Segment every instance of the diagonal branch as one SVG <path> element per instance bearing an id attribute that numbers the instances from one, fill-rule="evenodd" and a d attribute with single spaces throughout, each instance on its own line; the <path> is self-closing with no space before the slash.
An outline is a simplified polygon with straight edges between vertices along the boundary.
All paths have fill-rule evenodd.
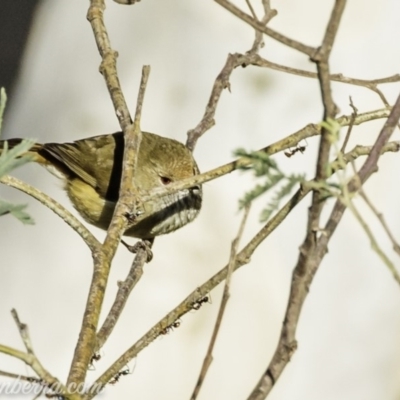
<path id="1" fill-rule="evenodd" d="M 201 184 L 232 172 L 245 166 L 250 166 L 252 161 L 247 158 L 243 157 L 201 174 L 188 178 L 182 179 L 181 181 L 172 183 L 167 187 L 154 189 L 147 195 L 143 196 L 141 200 L 145 202 L 149 200 L 161 197 L 167 194 L 173 193 L 179 190 L 189 188 L 195 185 Z M 321 134 L 321 126 L 316 124 L 309 124 L 298 131 L 270 145 L 258 150 L 267 154 L 272 155 L 295 146 L 302 140 Z M 368 112 L 359 114 L 353 119 L 352 115 L 345 115 L 337 118 L 335 121 L 342 126 L 350 126 L 348 124 L 359 125 L 365 122 L 388 117 L 390 113 L 390 109 L 384 108 Z"/>
<path id="2" fill-rule="evenodd" d="M 200 374 L 193 393 L 190 400 L 196 400 L 200 391 L 203 382 L 213 359 L 212 353 L 214 348 L 228 300 L 230 295 L 229 291 L 231 278 L 236 261 L 239 243 L 243 233 L 244 227 L 246 223 L 250 208 L 249 206 L 245 208 L 244 215 L 241 222 L 238 233 L 231 245 L 231 250 L 230 257 L 227 269 L 227 272 L 223 295 L 220 306 L 213 332 L 201 370 Z"/>
<path id="3" fill-rule="evenodd" d="M 376 217 L 377 217 L 393 246 L 393 250 L 400 256 L 400 245 L 396 240 L 387 223 L 383 214 L 377 210 L 377 209 L 368 197 L 363 189 L 360 190 L 360 195 Z"/>
<path id="4" fill-rule="evenodd" d="M 113 304 L 105 320 L 97 334 L 97 341 L 95 349 L 95 352 L 99 351 L 105 343 L 112 332 L 125 306 L 131 292 L 140 279 L 143 273 L 143 267 L 147 259 L 147 252 L 145 247 L 141 247 L 136 250 L 136 254 L 127 277 L 123 282 L 118 282 L 118 291 Z"/>
<path id="5" fill-rule="evenodd" d="M 68 224 L 76 232 L 81 236 L 92 252 L 97 250 L 99 248 L 100 244 L 92 234 L 79 220 L 60 204 L 50 197 L 36 188 L 14 177 L 8 176 L 4 176 L 0 178 L 0 182 L 4 184 L 19 190 L 27 194 L 40 202 L 56 214 Z"/>
<path id="6" fill-rule="evenodd" d="M 285 45 L 301 52 L 311 57 L 315 52 L 315 48 L 303 44 L 293 39 L 287 37 L 265 26 L 261 23 L 249 15 L 242 11 L 228 0 L 215 0 L 216 4 L 217 3 L 233 14 L 237 17 L 245 22 L 257 30 L 267 35 Z"/>
<path id="7" fill-rule="evenodd" d="M 270 0 L 262 0 L 264 11 L 264 15 L 260 22 L 264 26 L 268 24 L 271 19 L 277 15 L 277 11 L 271 8 L 270 4 Z M 264 46 L 263 38 L 263 34 L 259 30 L 255 29 L 255 39 L 253 43 L 252 48 L 246 53 L 251 54 L 257 54 L 260 49 Z M 250 2 L 250 0 L 246 0 L 246 2 L 254 19 L 258 20 L 257 19 L 255 12 Z"/>
<path id="8" fill-rule="evenodd" d="M 49 373 L 43 366 L 34 352 L 33 349 L 27 325 L 21 322 L 15 309 L 14 308 L 11 312 L 18 329 L 23 342 L 27 350 L 26 353 L 5 345 L 0 345 L 0 353 L 6 354 L 22 361 L 27 365 L 31 367 L 34 372 L 39 376 L 42 384 L 51 389 L 54 389 L 59 394 L 65 396 L 66 399 L 73 400 L 80 400 L 81 396 L 77 393 L 68 393 L 67 388 L 56 378 Z M 13 374 L 7 373 L 3 373 L 1 374 L 10 376 Z M 32 377 L 32 381 L 36 380 Z"/>

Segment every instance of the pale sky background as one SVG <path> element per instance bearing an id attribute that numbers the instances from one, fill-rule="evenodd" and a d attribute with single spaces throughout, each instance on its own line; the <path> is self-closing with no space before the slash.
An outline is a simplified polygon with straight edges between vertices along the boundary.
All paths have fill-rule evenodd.
<path id="1" fill-rule="evenodd" d="M 351 214 L 347 212 L 329 247 L 329 251 L 311 287 L 297 330 L 299 348 L 268 398 L 274 400 L 395 400 L 400 398 L 400 288 L 370 246 L 369 241 Z M 106 21 L 113 47 L 119 52 L 118 66 L 123 90 L 133 113 L 142 64 L 152 65 L 143 111 L 142 129 L 185 141 L 187 131 L 197 125 L 202 115 L 214 81 L 229 53 L 244 52 L 252 46 L 253 30 L 212 1 L 177 0 L 169 1 L 143 0 L 135 6 L 121 6 L 107 0 Z M 28 323 L 35 351 L 46 368 L 64 382 L 66 378 L 78 334 L 91 275 L 91 255 L 78 236 L 53 213 L 21 193 L 0 186 L 1 198 L 26 203 L 37 224 L 26 227 L 10 216 L 1 218 L 1 262 L 0 343 L 23 349 L 9 310 L 15 306 L 22 321 Z M 4 133 L 6 137 L 32 137 L 40 141 L 70 141 L 120 129 L 102 77 L 98 72 L 99 57 L 86 15 L 88 2 L 73 0 L 44 0 L 36 16 L 14 104 Z M 252 262 L 233 276 L 230 299 L 210 369 L 199 398 L 206 400 L 245 400 L 272 357 L 282 324 L 292 273 L 304 235 L 308 197 L 253 255 Z M 238 198 L 255 183 L 249 175 L 237 172 L 204 186 L 204 207 L 197 220 L 184 229 L 156 240 L 153 261 L 145 267 L 145 274 L 132 295 L 119 323 L 88 380 L 94 380 L 107 366 L 195 288 L 220 269 L 228 260 L 230 245 L 239 225 Z M 231 93 L 225 90 L 216 114 L 216 125 L 198 143 L 195 154 L 202 172 L 232 160 L 235 148 L 259 149 L 323 117 L 317 81 L 249 66 L 235 70 L 231 78 Z M 184 317 L 180 328 L 151 344 L 138 356 L 134 373 L 104 391 L 102 399 L 188 399 L 196 382 L 221 298 L 221 286 L 212 292 L 212 304 Z M 400 3 L 395 0 L 369 1 L 349 0 L 332 54 L 331 71 L 352 77 L 374 79 L 399 73 L 400 54 L 398 50 Z M 334 1 L 311 0 L 272 1 L 279 13 L 269 26 L 308 45 L 319 45 Z M 400 240 L 400 191 L 398 182 L 399 154 L 389 154 L 381 161 L 379 175 L 372 177 L 365 188 L 378 209 L 384 213 L 395 236 Z M 378 97 L 367 89 L 333 83 L 333 95 L 342 113 L 349 113 L 349 95 L 361 113 L 383 107 Z M 27 165 L 14 173 L 39 188 L 72 209 L 59 181 L 38 166 Z M 314 69 L 305 56 L 268 39 L 261 54 L 270 60 L 297 68 Z M 310 139 L 305 153 L 288 159 L 281 153 L 275 159 L 284 171 L 313 175 L 317 138 Z M 121 247 L 114 262 L 104 312 L 113 301 L 117 281 L 125 278 L 132 257 Z M 357 144 L 371 144 L 385 121 L 381 120 L 355 129 L 348 149 Z M 400 265 L 377 221 L 360 201 L 358 205 L 391 260 Z M 243 240 L 243 244 L 259 230 L 258 213 L 268 200 L 264 197 L 255 203 Z M 0 354 L 0 368 L 27 375 L 29 370 L 20 362 Z M 391 103 L 396 99 L 400 84 L 381 86 Z M 104 238 L 104 232 L 90 228 L 100 240 Z M 246 11 L 245 0 L 235 2 Z"/>

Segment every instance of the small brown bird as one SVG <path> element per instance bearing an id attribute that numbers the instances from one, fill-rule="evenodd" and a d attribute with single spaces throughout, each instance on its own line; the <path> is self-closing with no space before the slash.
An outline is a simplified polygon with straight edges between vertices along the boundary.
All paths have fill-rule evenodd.
<path id="1" fill-rule="evenodd" d="M 64 180 L 66 191 L 73 205 L 86 221 L 98 227 L 106 230 L 110 223 L 119 194 L 124 147 L 124 139 L 122 131 L 117 133 L 92 137 L 69 143 L 58 143 L 36 144 L 27 152 L 32 156 L 34 161 L 44 166 L 53 173 Z M 144 194 L 153 189 L 164 186 L 176 181 L 193 176 L 199 172 L 197 165 L 190 151 L 181 142 L 144 131 L 138 155 L 135 182 L 139 190 L 139 194 Z M 202 202 L 202 191 L 200 186 L 194 186 L 144 203 L 140 214 L 130 227 L 126 230 L 125 235 L 144 239 L 148 239 L 171 232 L 194 220 L 200 210 Z M 9 139 L 7 145 L 11 148 L 20 143 L 22 139 Z M 4 142 L 0 140 L 0 150 Z"/>

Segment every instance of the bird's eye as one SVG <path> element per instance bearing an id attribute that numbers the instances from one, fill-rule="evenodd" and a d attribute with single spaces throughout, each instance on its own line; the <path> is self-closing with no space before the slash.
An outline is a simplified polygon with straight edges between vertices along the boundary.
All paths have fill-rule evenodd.
<path id="1" fill-rule="evenodd" d="M 167 177 L 161 176 L 160 178 L 161 182 L 163 185 L 167 185 L 171 183 L 172 181 L 171 179 Z"/>

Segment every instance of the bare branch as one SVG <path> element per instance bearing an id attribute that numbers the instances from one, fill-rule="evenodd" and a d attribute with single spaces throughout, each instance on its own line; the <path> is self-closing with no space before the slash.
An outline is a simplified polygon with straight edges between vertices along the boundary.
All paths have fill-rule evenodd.
<path id="1" fill-rule="evenodd" d="M 145 246 L 137 249 L 137 253 L 133 261 L 127 277 L 124 282 L 118 282 L 118 291 L 115 300 L 104 322 L 97 335 L 97 341 L 95 349 L 95 352 L 100 350 L 112 332 L 125 306 L 131 292 L 140 279 L 143 273 L 143 267 L 147 259 L 147 252 Z"/>
<path id="2" fill-rule="evenodd" d="M 246 207 L 244 211 L 244 215 L 237 235 L 231 245 L 231 250 L 223 294 L 219 310 L 213 332 L 201 370 L 200 374 L 193 393 L 190 400 L 195 400 L 199 393 L 203 382 L 213 359 L 212 353 L 214 348 L 228 300 L 230 295 L 229 291 L 231 278 L 235 266 L 239 243 L 243 233 L 244 227 L 246 223 L 250 208 L 251 207 Z"/>
<path id="3" fill-rule="evenodd" d="M 271 19 L 277 15 L 277 11 L 272 9 L 270 5 L 270 0 L 262 0 L 264 11 L 264 15 L 260 22 L 262 25 L 266 26 Z M 252 48 L 246 53 L 252 54 L 256 54 L 264 45 L 262 32 L 256 29 L 255 32 L 255 39 L 253 43 Z M 253 8 L 250 2 L 250 0 L 246 0 L 246 2 L 254 19 L 257 20 L 257 17 Z"/>
<path id="4" fill-rule="evenodd" d="M 18 328 L 21 337 L 27 350 L 28 354 L 34 354 L 31 341 L 29 334 L 28 326 L 20 321 L 16 310 L 12 308 L 11 313 Z"/>
<path id="5" fill-rule="evenodd" d="M 257 54 L 246 54 L 246 59 L 247 65 L 251 65 L 268 68 L 279 71 L 308 78 L 318 78 L 318 73 L 304 70 L 283 65 L 275 63 L 264 58 Z M 331 81 L 365 87 L 376 92 L 377 85 L 399 82 L 400 80 L 400 75 L 396 74 L 388 77 L 369 80 L 347 77 L 340 73 L 330 74 L 329 77 Z M 388 106 L 387 102 L 385 101 L 385 106 Z"/>
<path id="6" fill-rule="evenodd" d="M 175 192 L 179 190 L 192 187 L 192 186 L 207 182 L 232 172 L 242 167 L 251 165 L 251 161 L 243 157 L 204 173 L 172 183 L 167 187 L 159 189 L 154 189 L 147 195 L 143 196 L 141 200 L 145 202 L 150 199 L 162 197 L 166 194 Z M 269 155 L 272 155 L 297 145 L 300 141 L 311 137 L 320 135 L 321 131 L 320 125 L 314 124 L 309 124 L 298 131 L 268 146 L 258 150 L 264 152 Z M 334 120 L 342 126 L 347 126 L 350 124 L 359 125 L 365 122 L 388 117 L 390 113 L 390 109 L 386 108 L 360 114 L 353 120 L 352 115 L 344 115 Z"/>
<path id="7" fill-rule="evenodd" d="M 395 128 L 398 123 L 400 115 L 400 95 L 399 95 L 386 122 L 377 139 L 372 149 L 370 154 L 362 167 L 359 172 L 359 176 L 362 184 L 375 171 L 377 167 L 377 163 L 381 153 L 383 147 L 387 143 Z"/>
<path id="8" fill-rule="evenodd" d="M 379 245 L 376 239 L 374 234 L 369 226 L 362 216 L 358 211 L 353 202 L 350 195 L 345 197 L 343 201 L 347 208 L 349 208 L 363 229 L 370 241 L 371 247 L 377 254 L 392 274 L 397 283 L 400 284 L 400 276 L 395 267 L 393 263 L 385 253 Z"/>
<path id="9" fill-rule="evenodd" d="M 353 110 L 353 112 L 351 116 L 351 122 L 348 127 L 345 138 L 342 145 L 340 152 L 343 153 L 344 153 L 353 128 L 355 119 L 356 119 L 358 113 L 358 109 L 354 106 L 351 96 L 350 99 L 350 105 Z"/>
<path id="10" fill-rule="evenodd" d="M 36 188 L 14 177 L 8 176 L 3 176 L 0 180 L 1 183 L 19 190 L 34 198 L 51 210 L 67 223 L 72 229 L 80 235 L 91 251 L 95 251 L 99 248 L 100 244 L 92 234 L 79 220 L 60 204 L 53 199 Z"/>
<path id="11" fill-rule="evenodd" d="M 233 4 L 227 0 L 216 0 L 214 1 L 223 7 L 240 19 L 259 31 L 282 43 L 311 57 L 315 52 L 315 48 L 305 45 L 293 39 L 291 39 L 265 26 L 247 14 L 242 11 Z"/>
<path id="12" fill-rule="evenodd" d="M 37 357 L 33 350 L 28 331 L 28 328 L 26 324 L 20 322 L 18 315 L 14 308 L 11 312 L 16 323 L 21 337 L 27 350 L 27 354 L 11 347 L 0 344 L 0 353 L 6 354 L 22 361 L 27 365 L 31 367 L 34 372 L 38 375 L 42 382 L 42 384 L 49 388 L 56 388 L 58 393 L 65 396 L 66 399 L 73 400 L 80 400 L 81 396 L 76 393 L 69 393 L 64 385 L 62 385 L 60 381 L 49 373 L 43 366 Z M 12 373 L 2 373 L 2 375 L 6 375 L 11 377 Z"/>
<path id="13" fill-rule="evenodd" d="M 391 242 L 393 247 L 393 249 L 400 257 L 400 246 L 398 242 L 397 242 L 388 225 L 384 217 L 383 213 L 379 212 L 372 202 L 370 200 L 363 189 L 360 189 L 359 193 L 361 197 L 365 202 L 378 219 Z M 390 144 L 392 143 L 390 143 L 386 145 L 385 144 L 384 148 Z"/>
<path id="14" fill-rule="evenodd" d="M 334 41 L 336 36 L 340 20 L 342 16 L 346 2 L 346 0 L 335 0 L 335 4 L 331 14 L 322 44 L 317 51 L 310 59 L 316 63 L 324 110 L 323 121 L 334 119 L 338 111 L 338 109 L 333 100 L 331 89 L 329 65 L 329 59 Z M 307 234 L 306 243 L 307 241 L 307 253 L 312 257 L 314 242 L 314 236 L 319 227 L 319 219 L 324 204 L 321 200 L 320 191 L 313 191 L 312 202 L 309 214 Z M 318 154 L 316 170 L 316 180 L 325 180 L 327 176 L 327 167 L 329 160 L 331 146 L 331 142 L 329 138 L 330 133 L 327 129 L 323 128 L 321 132 L 321 136 Z"/>

